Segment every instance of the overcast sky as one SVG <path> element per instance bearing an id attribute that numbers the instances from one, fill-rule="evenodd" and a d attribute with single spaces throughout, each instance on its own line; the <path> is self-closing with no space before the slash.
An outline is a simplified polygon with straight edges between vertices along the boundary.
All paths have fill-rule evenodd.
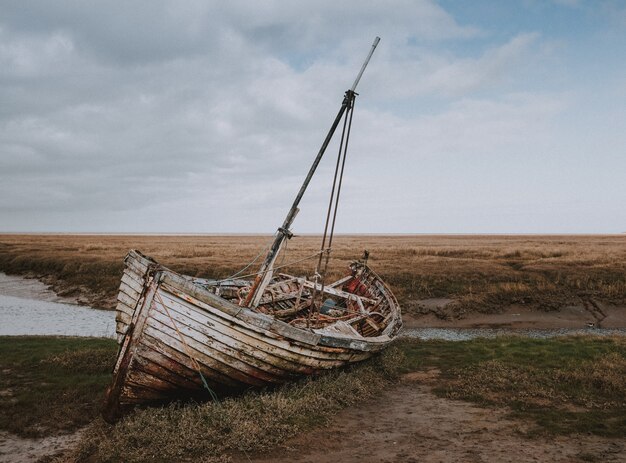
<path id="1" fill-rule="evenodd" d="M 377 233 L 617 233 L 626 231 L 626 0 L 441 1 L 199 1 L 4 1 L 0 1 L 0 231 L 65 232 L 271 233 L 281 223 L 376 34 L 382 40 L 359 86 L 337 228 L 338 232 Z M 304 198 L 294 232 L 321 232 L 336 153 L 332 144 Z"/>

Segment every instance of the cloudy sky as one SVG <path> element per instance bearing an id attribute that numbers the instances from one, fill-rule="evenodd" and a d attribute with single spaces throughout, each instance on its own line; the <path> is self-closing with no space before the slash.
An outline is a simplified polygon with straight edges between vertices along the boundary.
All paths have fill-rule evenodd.
<path id="1" fill-rule="evenodd" d="M 337 230 L 362 233 L 603 233 L 626 232 L 626 0 L 410 1 L 196 1 L 0 1 L 0 231 L 65 232 L 271 233 L 280 224 L 376 34 L 382 40 L 359 86 Z M 318 232 L 322 228 L 337 148 L 332 144 L 306 194 L 293 231 Z"/>

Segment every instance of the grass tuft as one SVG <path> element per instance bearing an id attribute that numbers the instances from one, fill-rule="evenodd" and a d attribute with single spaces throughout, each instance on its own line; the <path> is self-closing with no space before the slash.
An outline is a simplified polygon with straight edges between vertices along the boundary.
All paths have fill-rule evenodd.
<path id="1" fill-rule="evenodd" d="M 75 460 L 140 462 L 145 461 L 174 461 L 199 458 L 207 462 L 222 462 L 226 454 L 234 452 L 255 452 L 268 450 L 303 431 L 326 423 L 341 409 L 373 397 L 397 378 L 404 360 L 402 352 L 393 346 L 376 358 L 346 370 L 328 372 L 321 376 L 282 386 L 273 391 L 251 392 L 237 398 L 228 398 L 217 403 L 189 404 L 173 404 L 167 407 L 138 410 L 113 427 L 99 420 L 90 427 L 83 437 L 80 447 L 71 458 Z"/>

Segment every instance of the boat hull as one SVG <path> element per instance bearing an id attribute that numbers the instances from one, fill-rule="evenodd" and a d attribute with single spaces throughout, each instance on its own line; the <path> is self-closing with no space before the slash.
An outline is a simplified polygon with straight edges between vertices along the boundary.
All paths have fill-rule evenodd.
<path id="1" fill-rule="evenodd" d="M 327 335 L 297 328 L 274 318 L 231 303 L 194 284 L 190 279 L 164 268 L 132 250 L 126 258 L 126 267 L 120 288 L 117 322 L 118 339 L 120 348 L 113 374 L 113 382 L 107 391 L 103 414 L 107 421 L 115 421 L 129 409 L 138 404 L 165 402 L 186 397 L 209 398 L 213 393 L 222 394 L 279 384 L 307 375 L 312 375 L 366 359 L 387 346 L 402 325 L 399 317 L 387 334 L 373 338 L 359 339 L 339 334 Z"/>

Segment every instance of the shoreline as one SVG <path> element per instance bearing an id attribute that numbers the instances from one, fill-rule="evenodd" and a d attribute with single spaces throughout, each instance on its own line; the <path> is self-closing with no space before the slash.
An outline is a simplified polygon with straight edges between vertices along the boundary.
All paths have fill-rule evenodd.
<path id="1" fill-rule="evenodd" d="M 68 284 L 52 275 L 38 275 L 31 272 L 23 273 L 7 273 L 0 269 L 0 295 L 40 301 L 74 305 L 86 308 L 113 312 L 115 308 L 115 301 L 107 300 L 100 295 L 95 294 L 86 287 Z"/>
<path id="2" fill-rule="evenodd" d="M 86 307 L 85 302 L 77 297 L 63 296 L 54 291 L 53 286 L 45 282 L 45 277 L 39 277 L 32 275 L 24 275 L 10 274 L 0 271 L 0 295 L 47 302 L 61 303 Z"/>
<path id="3" fill-rule="evenodd" d="M 434 328 L 441 329 L 573 329 L 596 328 L 626 328 L 626 306 L 605 304 L 596 300 L 582 301 L 580 305 L 568 305 L 554 311 L 543 311 L 520 305 L 512 305 L 498 313 L 486 313 L 474 312 L 465 314 L 460 318 L 453 318 L 447 314 L 446 308 L 454 303 L 455 299 L 440 298 L 409 301 L 410 305 L 420 307 L 425 313 L 419 314 L 403 312 L 404 329 Z M 98 299 L 97 295 L 91 294 L 84 287 L 85 296 L 65 296 L 62 290 L 57 292 L 55 286 L 47 283 L 51 276 L 11 275 L 0 271 L 0 295 L 41 301 L 67 304 L 95 310 L 115 310 L 89 306 L 89 300 Z"/>
<path id="4" fill-rule="evenodd" d="M 596 328 L 626 328 L 626 307 L 604 304 L 594 300 L 594 304 L 601 307 L 601 315 L 585 306 L 585 304 L 565 306 L 558 310 L 548 311 L 535 310 L 531 308 L 518 305 L 509 306 L 500 313 L 467 313 L 462 318 L 452 319 L 446 319 L 431 313 L 419 315 L 408 313 L 402 315 L 405 328 L 477 329 L 481 328 L 532 329 L 573 329 Z"/>
<path id="5" fill-rule="evenodd" d="M 352 260 L 359 257 L 364 249 L 370 250 L 370 266 L 393 291 L 400 303 L 406 327 L 459 328 L 541 328 L 626 327 L 626 241 L 615 235 L 352 235 L 341 235 L 337 237 L 328 279 L 341 278 Z M 219 279 L 236 272 L 252 261 L 267 244 L 267 237 L 254 235 L 112 235 L 0 234 L 0 271 L 25 277 L 31 282 L 39 281 L 48 291 L 33 291 L 45 300 L 90 306 L 97 309 L 114 310 L 124 264 L 124 257 L 130 249 L 137 249 L 174 271 L 199 278 Z M 318 236 L 298 235 L 289 246 L 287 262 L 292 262 L 287 272 L 296 275 L 312 275 L 311 263 L 303 263 L 319 246 Z"/>

